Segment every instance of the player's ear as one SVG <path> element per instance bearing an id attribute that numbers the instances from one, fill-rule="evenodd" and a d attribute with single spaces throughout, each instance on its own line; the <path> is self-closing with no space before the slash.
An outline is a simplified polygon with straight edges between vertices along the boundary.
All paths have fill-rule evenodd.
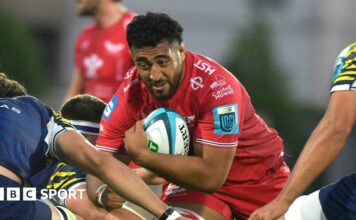
<path id="1" fill-rule="evenodd" d="M 183 62 L 185 59 L 185 47 L 184 42 L 181 42 L 178 48 L 179 54 L 180 57 Z"/>

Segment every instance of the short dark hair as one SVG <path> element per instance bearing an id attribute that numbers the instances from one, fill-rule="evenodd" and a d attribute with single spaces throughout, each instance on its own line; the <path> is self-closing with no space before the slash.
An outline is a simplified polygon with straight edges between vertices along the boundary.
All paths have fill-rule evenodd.
<path id="1" fill-rule="evenodd" d="M 87 94 L 83 94 L 72 97 L 64 103 L 60 109 L 60 111 L 63 117 L 70 120 L 80 120 L 98 123 L 100 122 L 101 116 L 106 106 L 105 102 L 98 98 L 94 96 Z"/>
<path id="2" fill-rule="evenodd" d="M 0 73 L 0 98 L 10 98 L 14 97 L 27 95 L 27 92 L 24 86 L 15 80 L 9 79 L 5 73 Z"/>
<path id="3" fill-rule="evenodd" d="M 166 14 L 162 13 L 155 13 L 149 12 L 145 15 L 139 15 L 134 17 L 132 22 L 128 24 L 127 29 L 127 41 L 130 48 L 134 47 L 139 48 L 150 46 L 155 46 L 164 41 L 168 41 L 170 43 L 176 41 L 180 44 L 183 40 L 182 38 L 182 34 L 184 30 L 180 24 L 175 20 Z"/>

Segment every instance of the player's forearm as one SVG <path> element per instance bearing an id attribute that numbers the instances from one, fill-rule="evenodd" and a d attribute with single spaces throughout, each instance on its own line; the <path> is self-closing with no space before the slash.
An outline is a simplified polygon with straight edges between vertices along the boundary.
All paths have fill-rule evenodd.
<path id="1" fill-rule="evenodd" d="M 307 188 L 335 159 L 340 152 L 349 133 L 349 129 L 344 127 L 340 130 L 325 117 L 324 118 L 317 127 L 306 144 L 285 186 L 280 195 L 277 199 L 289 203 L 289 204 Z"/>
<path id="2" fill-rule="evenodd" d="M 99 177 L 106 182 L 111 189 L 128 200 L 146 209 L 152 213 L 156 216 L 159 216 L 169 207 L 161 201 L 136 174 L 134 174 L 132 170 L 112 157 L 107 157 L 102 160 L 100 167 L 98 167 L 99 172 Z"/>
<path id="3" fill-rule="evenodd" d="M 219 173 L 214 172 L 214 170 L 209 168 L 209 165 L 203 158 L 194 156 L 178 156 L 147 152 L 148 156 L 142 156 L 136 163 L 156 173 L 160 176 L 173 183 L 187 188 L 203 191 L 211 193 L 214 192 L 221 186 L 225 179 L 224 177 L 220 177 Z"/>
<path id="4" fill-rule="evenodd" d="M 96 198 L 97 190 L 104 184 L 101 180 L 94 176 L 90 174 L 87 174 L 86 181 L 87 182 L 86 187 L 87 193 L 89 198 L 92 202 L 97 203 Z"/>

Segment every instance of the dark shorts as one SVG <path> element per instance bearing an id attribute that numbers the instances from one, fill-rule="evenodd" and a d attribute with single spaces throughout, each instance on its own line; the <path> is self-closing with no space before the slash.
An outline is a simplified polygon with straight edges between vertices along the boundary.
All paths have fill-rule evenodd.
<path id="1" fill-rule="evenodd" d="M 327 186 L 321 189 L 319 195 L 320 202 L 324 213 L 327 219 L 340 220 L 356 220 L 356 174 L 352 174 L 352 175 L 345 177 L 341 179 L 335 183 Z"/>
<path id="2" fill-rule="evenodd" d="M 0 219 L 33 220 L 46 220 L 51 219 L 51 211 L 48 205 L 44 203 L 37 200 L 35 201 L 23 201 L 22 195 L 22 186 L 18 183 L 4 176 L 0 175 L 0 186 L 4 191 L 4 197 L 3 201 L 0 201 Z M 8 201 L 6 193 L 8 187 L 14 187 L 20 189 L 20 196 L 19 201 Z"/>

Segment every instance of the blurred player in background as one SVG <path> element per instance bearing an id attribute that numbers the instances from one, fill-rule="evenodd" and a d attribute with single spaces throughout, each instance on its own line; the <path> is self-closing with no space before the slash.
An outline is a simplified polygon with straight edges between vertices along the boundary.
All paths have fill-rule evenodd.
<path id="1" fill-rule="evenodd" d="M 126 25 L 134 18 L 134 13 L 129 11 L 122 5 L 121 0 L 77 0 L 78 10 L 79 14 L 83 16 L 89 16 L 93 18 L 94 22 L 87 27 L 83 31 L 76 40 L 74 54 L 75 72 L 70 86 L 66 96 L 66 99 L 81 93 L 87 93 L 97 97 L 108 103 L 120 84 L 124 80 L 126 71 L 133 66 L 133 63 L 126 40 Z"/>
<path id="2" fill-rule="evenodd" d="M 283 159 L 283 145 L 282 140 L 274 129 L 268 127 L 264 121 L 257 115 L 247 92 L 238 80 L 228 71 L 212 59 L 186 50 L 182 38 L 183 29 L 179 23 L 165 14 L 155 13 L 137 16 L 127 27 L 127 37 L 135 67 L 128 71 L 127 77 L 105 110 L 101 122 L 102 129 L 97 140 L 97 148 L 119 158 L 127 154 L 137 163 L 171 182 L 164 190 L 162 199 L 170 205 L 181 208 L 181 212 L 196 219 L 217 220 L 245 219 L 256 209 L 273 200 L 282 188 L 289 175 L 289 170 Z M 168 155 L 147 151 L 147 138 L 140 120 L 159 107 L 170 108 L 186 118 L 192 140 L 189 156 Z M 88 193 L 92 195 L 101 184 L 97 179 L 88 177 Z"/>
<path id="3" fill-rule="evenodd" d="M 346 140 L 356 122 L 356 42 L 343 50 L 337 58 L 334 70 L 333 82 L 330 93 L 331 93 L 329 103 L 325 114 L 313 132 L 306 144 L 293 170 L 292 174 L 288 180 L 285 187 L 274 201 L 252 214 L 250 220 L 265 220 L 276 219 L 282 216 L 286 212 L 285 219 L 290 220 L 322 220 L 326 219 L 333 220 L 339 219 L 346 220 L 356 220 L 356 173 L 348 176 L 309 195 L 297 198 L 336 158 L 343 148 Z"/>
<path id="4" fill-rule="evenodd" d="M 106 219 L 113 219 L 138 220 L 142 218 L 124 208 L 113 210 L 109 213 L 104 209 L 96 206 L 88 199 L 85 191 L 81 199 L 80 196 L 80 190 L 86 190 L 86 174 L 80 170 L 76 168 L 55 160 L 47 165 L 45 169 L 42 170 L 32 178 L 32 184 L 40 189 L 44 188 L 49 189 L 73 191 L 74 190 L 77 192 L 75 196 L 65 197 L 56 195 L 49 201 L 57 206 L 63 206 L 65 207 L 87 220 Z M 61 107 L 60 111 L 63 117 L 69 120 L 72 125 L 85 137 L 86 137 L 94 146 L 99 133 L 99 122 L 106 105 L 103 101 L 93 96 L 87 94 L 83 94 L 71 98 Z M 114 202 L 122 204 L 125 200 L 122 199 Z"/>
<path id="5" fill-rule="evenodd" d="M 81 169 L 100 178 L 109 185 L 112 190 L 135 203 L 150 210 L 155 215 L 164 219 L 175 216 L 177 220 L 180 216 L 156 197 L 138 176 L 134 174 L 128 167 L 108 156 L 95 150 L 93 145 L 72 127 L 70 123 L 50 108 L 31 96 L 27 96 L 24 87 L 17 82 L 7 78 L 5 74 L 0 74 L 0 188 L 7 190 L 11 187 L 20 188 L 31 185 L 31 176 L 43 168 L 48 160 L 54 158 Z M 62 207 L 55 208 L 40 201 L 24 201 L 22 197 L 19 201 L 12 201 L 5 192 L 0 205 L 0 219 L 15 219 L 42 220 L 77 219 L 70 211 Z"/>

